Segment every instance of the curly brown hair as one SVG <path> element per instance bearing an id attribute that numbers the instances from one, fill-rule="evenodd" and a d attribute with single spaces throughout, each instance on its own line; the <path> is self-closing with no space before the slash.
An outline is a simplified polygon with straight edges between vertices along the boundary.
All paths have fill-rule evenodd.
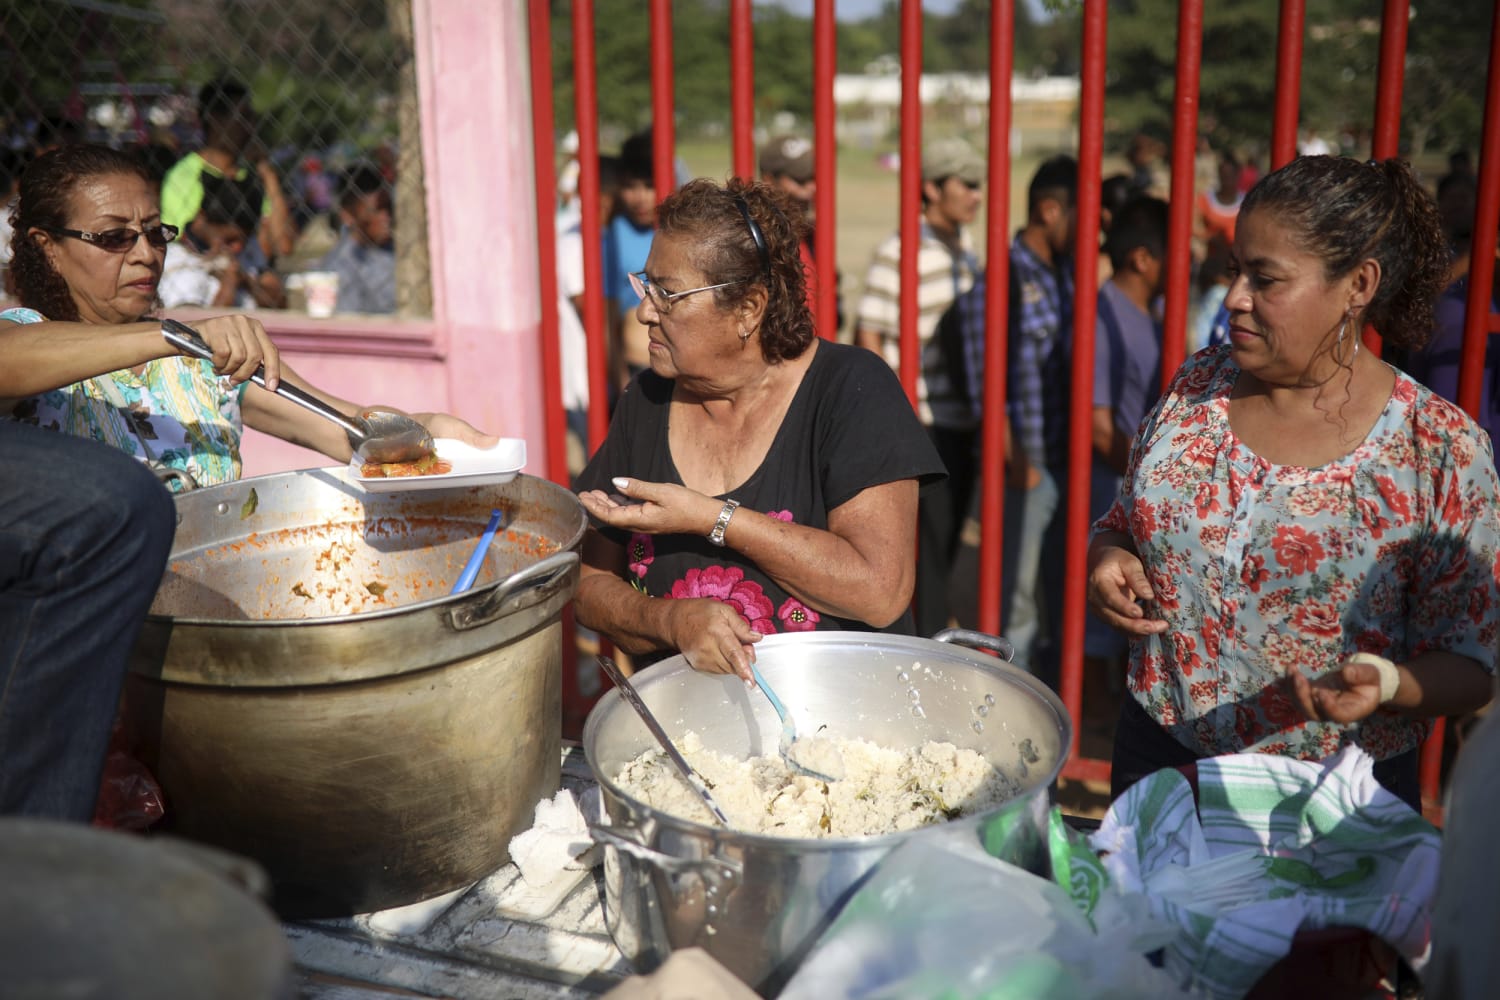
<path id="1" fill-rule="evenodd" d="M 99 145 L 77 144 L 63 146 L 37 157 L 22 174 L 19 192 L 10 220 L 13 230 L 11 241 L 12 258 L 7 277 L 7 290 L 25 306 L 52 320 L 77 321 L 80 317 L 68 285 L 52 266 L 40 242 L 31 234 L 34 229 L 48 231 L 66 227 L 73 194 L 82 182 L 100 176 L 129 175 L 143 178 L 152 188 L 158 186 L 143 162 L 136 156 Z"/>
<path id="2" fill-rule="evenodd" d="M 764 183 L 733 179 L 722 186 L 709 179 L 693 180 L 663 201 L 658 210 L 658 232 L 697 240 L 694 258 L 709 284 L 731 283 L 714 291 L 716 304 L 725 309 L 745 300 L 757 284 L 767 289 L 767 304 L 760 328 L 761 352 L 766 361 L 773 363 L 799 357 L 814 340 L 813 320 L 807 304 L 806 279 L 799 249 L 808 229 L 801 208 L 790 197 Z M 747 223 L 747 215 L 761 232 L 765 245 L 764 257 Z"/>
<path id="3" fill-rule="evenodd" d="M 1380 264 L 1381 282 L 1363 317 L 1391 345 L 1410 349 L 1423 347 L 1434 330 L 1434 305 L 1448 283 L 1452 254 L 1443 232 L 1437 205 L 1420 183 L 1409 164 L 1397 158 L 1363 162 L 1339 156 L 1303 156 L 1262 178 L 1248 193 L 1241 208 L 1242 216 L 1263 209 L 1294 230 L 1300 245 L 1323 261 L 1325 278 L 1330 281 L 1346 276 L 1368 258 Z"/>

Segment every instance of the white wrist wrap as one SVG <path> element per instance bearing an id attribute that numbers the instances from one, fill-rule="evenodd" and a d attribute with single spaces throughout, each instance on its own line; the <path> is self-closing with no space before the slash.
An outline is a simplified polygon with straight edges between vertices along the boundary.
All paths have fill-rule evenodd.
<path id="1" fill-rule="evenodd" d="M 1380 678 L 1379 687 L 1380 704 L 1386 704 L 1394 698 L 1400 683 L 1400 675 L 1397 667 L 1393 661 L 1375 654 L 1360 651 L 1347 658 L 1347 663 L 1363 663 L 1373 666 L 1378 670 Z"/>

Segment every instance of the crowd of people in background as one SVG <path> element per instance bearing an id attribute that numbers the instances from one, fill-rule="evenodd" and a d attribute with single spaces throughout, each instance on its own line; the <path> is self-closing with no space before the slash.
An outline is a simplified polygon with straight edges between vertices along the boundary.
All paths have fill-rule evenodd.
<path id="1" fill-rule="evenodd" d="M 161 292 L 164 306 L 232 307 L 239 310 L 302 308 L 306 273 L 336 275 L 335 313 L 378 315 L 396 312 L 393 195 L 396 181 L 395 158 L 388 143 L 362 152 L 339 152 L 336 160 L 317 154 L 277 156 L 268 148 L 250 89 L 237 78 L 222 76 L 205 83 L 196 93 L 196 129 L 155 129 L 150 138 L 127 147 L 160 183 L 164 221 L 183 232 L 168 254 Z M 84 126 L 63 115 L 10 124 L 0 138 L 0 269 L 7 265 L 10 210 L 25 166 L 47 150 L 88 140 Z"/>

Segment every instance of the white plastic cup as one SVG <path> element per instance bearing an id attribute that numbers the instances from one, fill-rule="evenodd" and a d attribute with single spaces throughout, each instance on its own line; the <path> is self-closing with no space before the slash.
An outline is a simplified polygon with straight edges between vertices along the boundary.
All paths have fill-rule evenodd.
<path id="1" fill-rule="evenodd" d="M 338 272 L 328 271 L 310 271 L 304 273 L 303 278 L 307 312 L 310 317 L 327 318 L 334 314 L 337 301 L 339 277 Z"/>

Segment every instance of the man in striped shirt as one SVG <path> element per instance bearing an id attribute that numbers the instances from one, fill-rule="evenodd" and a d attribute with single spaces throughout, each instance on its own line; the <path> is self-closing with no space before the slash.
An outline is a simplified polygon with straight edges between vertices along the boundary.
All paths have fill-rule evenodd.
<path id="1" fill-rule="evenodd" d="M 935 140 L 925 148 L 922 165 L 923 212 L 917 258 L 918 412 L 948 470 L 950 478 L 923 491 L 919 508 L 919 548 L 915 605 L 917 632 L 927 636 L 949 625 L 948 577 L 975 475 L 975 438 L 977 419 L 964 388 L 951 374 L 956 370 L 936 333 L 941 318 L 959 296 L 973 285 L 978 266 L 966 226 L 974 220 L 981 202 L 985 165 L 978 153 L 960 138 Z M 879 244 L 868 272 L 855 320 L 855 342 L 882 355 L 899 372 L 900 280 L 901 241 L 899 231 Z"/>

